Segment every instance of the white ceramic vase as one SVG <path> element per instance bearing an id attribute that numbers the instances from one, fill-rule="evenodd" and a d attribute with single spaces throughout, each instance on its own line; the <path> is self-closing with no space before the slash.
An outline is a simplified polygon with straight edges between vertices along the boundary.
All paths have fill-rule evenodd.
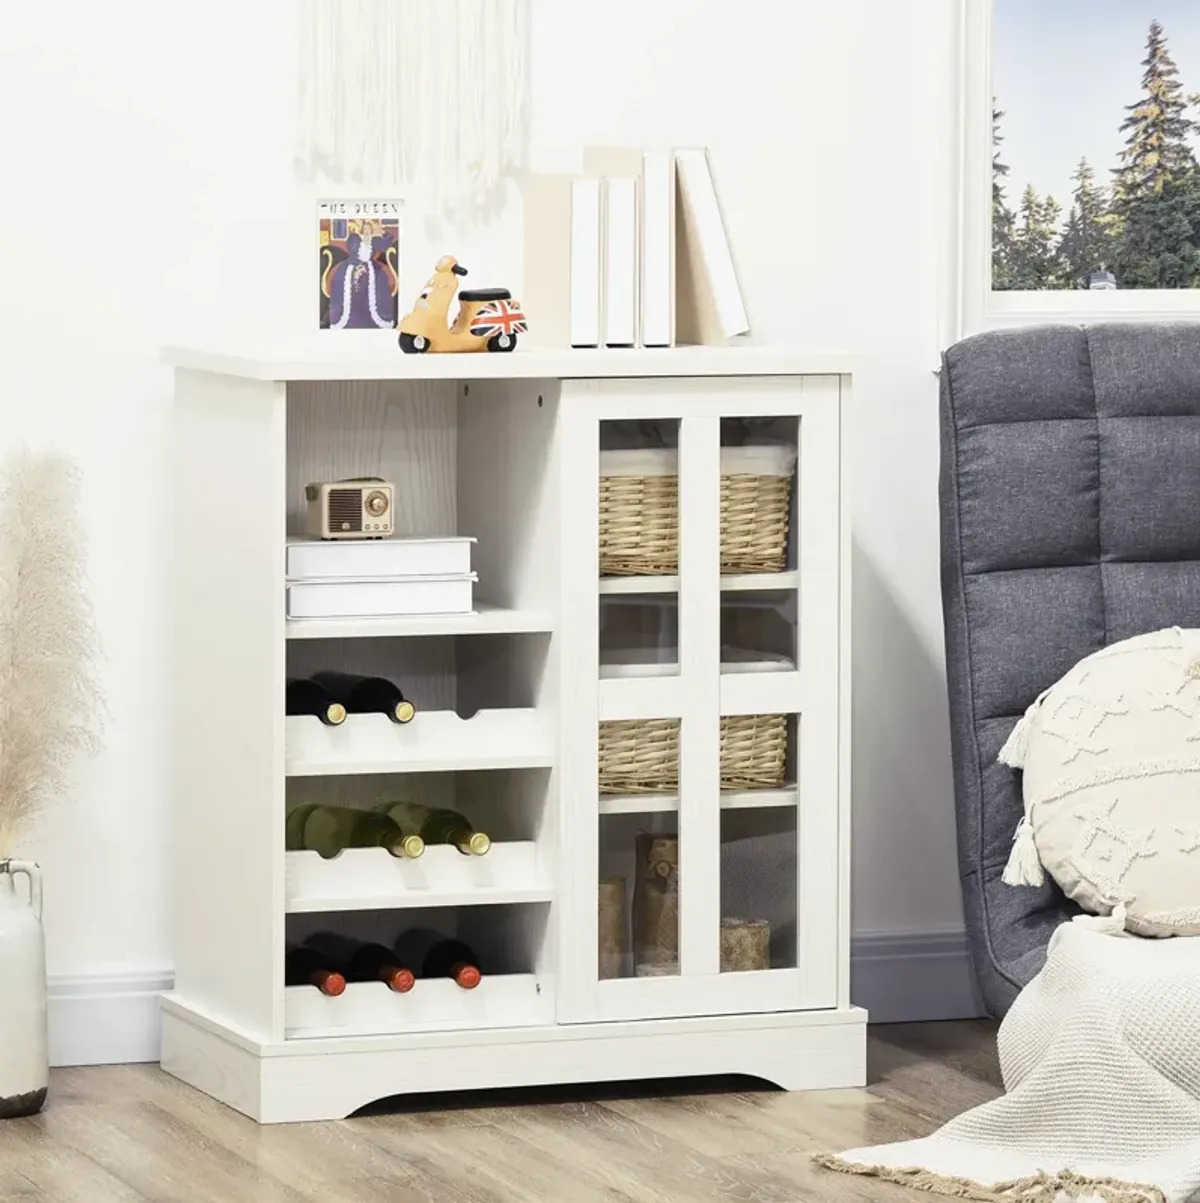
<path id="1" fill-rule="evenodd" d="M 46 987 L 44 940 L 42 925 L 42 888 L 40 867 L 32 862 L 0 860 L 0 1119 L 34 1114 L 42 1108 L 47 1094 L 48 1072 Z M 15 876 L 26 875 L 29 886 L 28 900 L 16 889 Z"/>

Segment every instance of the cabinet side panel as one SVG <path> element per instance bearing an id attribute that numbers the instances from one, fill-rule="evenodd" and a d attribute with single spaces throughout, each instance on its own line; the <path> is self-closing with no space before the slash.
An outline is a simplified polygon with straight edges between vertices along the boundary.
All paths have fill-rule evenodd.
<path id="1" fill-rule="evenodd" d="M 798 950 L 804 1008 L 824 1008 L 837 1006 L 847 937 L 843 924 L 843 797 L 840 790 L 841 747 L 842 611 L 840 598 L 842 551 L 840 385 L 836 378 L 808 378 L 803 381 L 805 405 L 801 423 L 799 493 L 796 509 L 801 580 L 799 649 L 805 702 L 799 725 L 799 841 Z"/>
<path id="2" fill-rule="evenodd" d="M 284 702 L 283 698 L 284 386 L 180 369 L 176 385 L 176 475 L 174 765 L 174 917 L 177 995 L 254 1034 L 273 1039 L 281 1033 Z"/>
<path id="3" fill-rule="evenodd" d="M 850 458 L 848 454 L 849 424 L 852 419 L 852 377 L 845 376 L 840 379 L 839 417 L 840 451 L 839 460 L 840 480 L 839 510 L 840 516 L 839 545 L 840 562 L 839 585 L 839 755 L 838 778 L 839 820 L 839 851 L 838 855 L 839 893 L 838 908 L 839 938 L 838 1006 L 844 1008 L 850 1006 L 850 978 L 852 847 L 851 833 L 852 779 L 852 694 L 852 529 L 851 504 L 853 483 L 848 466 Z"/>
<path id="4" fill-rule="evenodd" d="M 458 509 L 462 534 L 478 537 L 473 560 L 479 574 L 478 597 L 493 604 L 517 608 L 553 609 L 557 601 L 559 505 L 558 479 L 560 382 L 549 380 L 512 380 L 504 381 L 472 381 L 461 388 L 458 409 Z"/>

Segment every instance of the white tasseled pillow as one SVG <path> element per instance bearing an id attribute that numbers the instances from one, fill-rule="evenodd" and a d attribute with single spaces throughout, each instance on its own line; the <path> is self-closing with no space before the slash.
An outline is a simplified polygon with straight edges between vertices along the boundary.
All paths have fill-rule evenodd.
<path id="1" fill-rule="evenodd" d="M 1009 885 L 1041 885 L 1043 866 L 1068 895 L 1093 914 L 1121 917 L 1129 930 L 1144 935 L 1200 934 L 1200 630 L 1173 628 L 1131 638 L 1086 657 L 1032 704 L 1000 752 L 1000 763 L 1023 769 L 1024 813 L 1003 878 Z"/>

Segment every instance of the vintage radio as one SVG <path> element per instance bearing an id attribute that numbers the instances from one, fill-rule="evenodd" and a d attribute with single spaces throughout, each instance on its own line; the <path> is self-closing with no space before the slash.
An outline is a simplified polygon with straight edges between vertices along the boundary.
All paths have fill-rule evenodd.
<path id="1" fill-rule="evenodd" d="M 314 537 L 328 540 L 378 538 L 389 537 L 394 533 L 394 486 L 377 477 L 348 479 L 340 481 L 308 484 L 305 491 L 308 505 L 308 533 Z"/>

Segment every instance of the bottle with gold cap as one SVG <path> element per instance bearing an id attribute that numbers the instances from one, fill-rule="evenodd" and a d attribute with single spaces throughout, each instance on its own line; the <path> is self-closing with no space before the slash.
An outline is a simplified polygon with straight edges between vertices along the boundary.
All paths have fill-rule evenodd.
<path id="1" fill-rule="evenodd" d="M 411 721 L 416 712 L 414 704 L 405 698 L 398 685 L 382 677 L 366 677 L 338 672 L 328 671 L 315 674 L 313 679 L 332 697 L 342 704 L 347 714 L 384 713 L 391 721 L 401 724 Z"/>
<path id="2" fill-rule="evenodd" d="M 404 832 L 418 835 L 426 844 L 450 844 L 466 855 L 483 856 L 491 847 L 490 837 L 474 828 L 462 814 L 449 808 L 433 808 L 411 802 L 382 802 L 376 809 L 388 816 Z"/>
<path id="3" fill-rule="evenodd" d="M 394 857 L 416 858 L 423 854 L 425 843 L 418 833 L 404 833 L 387 814 L 378 811 L 327 805 L 316 805 L 303 817 L 302 848 L 316 852 L 326 859 L 333 858 L 346 848 L 383 847 Z"/>
<path id="4" fill-rule="evenodd" d="M 326 726 L 337 726 L 344 722 L 347 715 L 347 709 L 314 679 L 295 679 L 287 681 L 285 695 L 286 707 L 285 712 L 287 716 L 314 715 Z"/>

